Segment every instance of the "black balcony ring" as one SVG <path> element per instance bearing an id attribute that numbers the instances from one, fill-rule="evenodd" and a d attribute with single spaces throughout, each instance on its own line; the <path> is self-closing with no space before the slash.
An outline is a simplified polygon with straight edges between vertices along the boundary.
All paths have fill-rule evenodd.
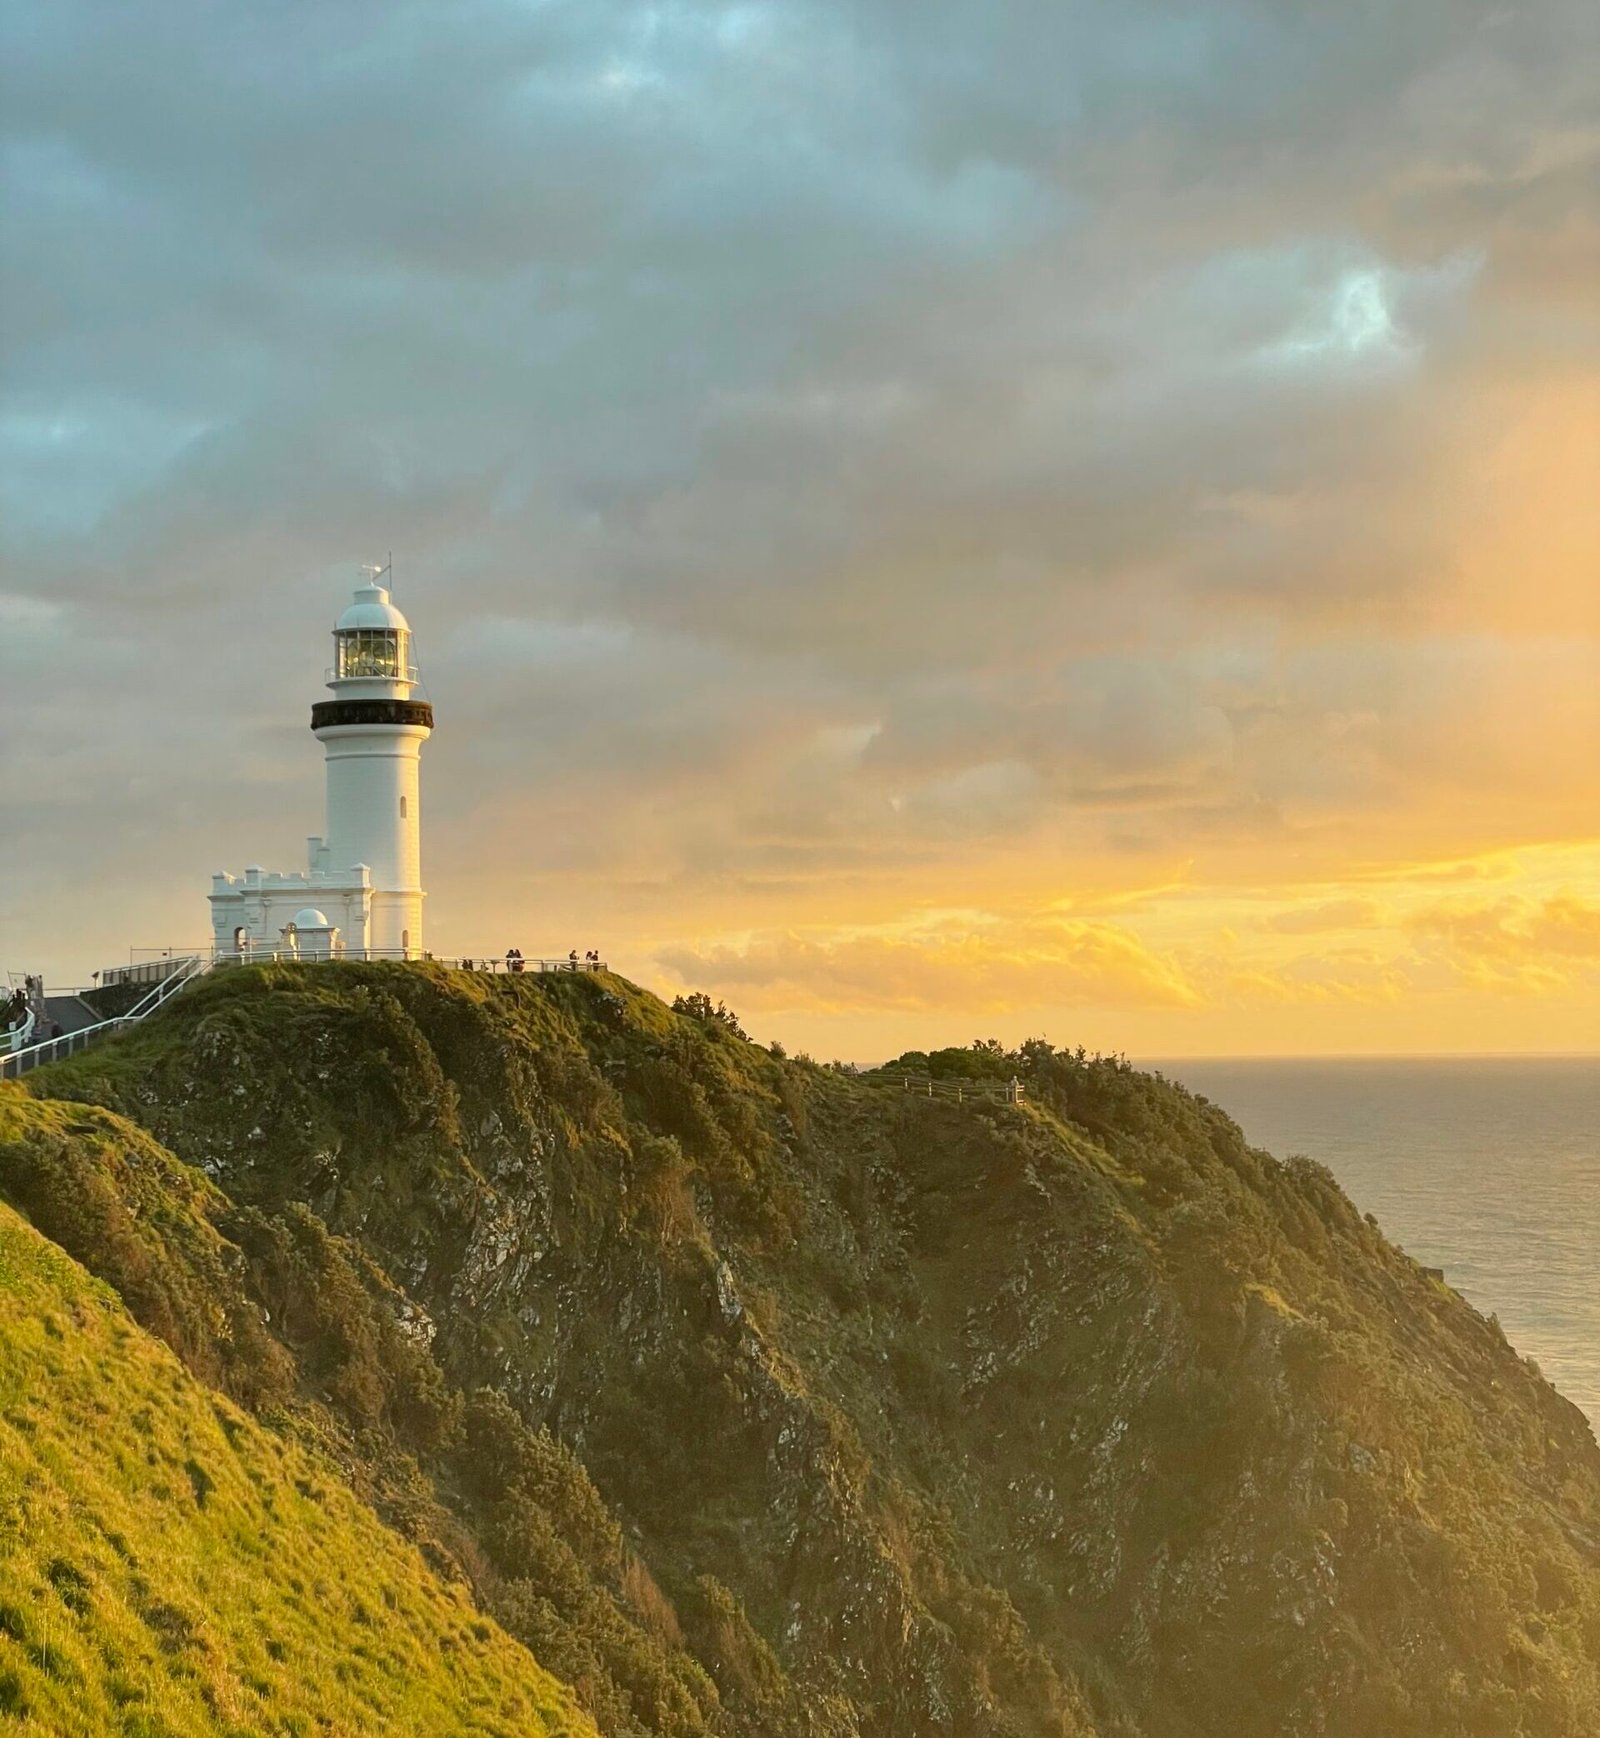
<path id="1" fill-rule="evenodd" d="M 433 729 L 433 713 L 431 704 L 419 701 L 378 698 L 364 698 L 320 702 L 313 705 L 311 723 L 312 731 L 337 726 L 368 725 L 410 726 Z"/>

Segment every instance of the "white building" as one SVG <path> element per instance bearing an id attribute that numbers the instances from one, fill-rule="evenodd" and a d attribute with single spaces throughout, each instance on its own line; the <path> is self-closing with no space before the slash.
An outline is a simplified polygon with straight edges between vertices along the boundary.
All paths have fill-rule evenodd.
<path id="1" fill-rule="evenodd" d="M 313 704 L 311 728 L 325 749 L 327 780 L 326 833 L 309 838 L 306 872 L 268 873 L 253 865 L 240 877 L 216 874 L 210 899 L 214 944 L 219 951 L 240 954 L 289 948 L 306 957 L 352 956 L 419 957 L 423 948 L 423 902 L 420 857 L 420 752 L 433 727 L 432 705 L 412 698 L 417 683 L 408 622 L 376 579 L 362 586 L 334 628 L 334 662 L 327 685 L 337 698 Z"/>

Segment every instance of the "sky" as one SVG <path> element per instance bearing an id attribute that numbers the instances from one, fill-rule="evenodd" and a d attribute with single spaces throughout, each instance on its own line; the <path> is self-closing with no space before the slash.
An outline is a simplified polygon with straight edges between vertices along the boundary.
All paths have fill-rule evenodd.
<path id="1" fill-rule="evenodd" d="M 364 562 L 389 556 L 438 721 L 423 758 L 429 944 L 440 953 L 589 949 L 652 988 L 723 996 L 755 1037 L 857 1061 L 987 1035 L 1161 1055 L 1600 1050 L 1600 13 L 1589 0 L 1192 3 L 904 0 L 736 5 L 484 0 L 12 0 L 4 19 L 0 217 L 0 968 L 75 983 L 134 948 L 204 942 L 212 871 L 302 867 L 305 835 L 322 831 L 320 753 L 307 728 L 337 615 Z"/>

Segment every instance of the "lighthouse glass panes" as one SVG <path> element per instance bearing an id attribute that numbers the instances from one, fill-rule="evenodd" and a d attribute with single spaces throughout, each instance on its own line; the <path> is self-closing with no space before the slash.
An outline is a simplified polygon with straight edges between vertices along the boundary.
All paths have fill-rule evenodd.
<path id="1" fill-rule="evenodd" d="M 371 678 L 402 681 L 412 679 L 409 664 L 409 633 L 402 629 L 389 628 L 340 630 L 335 633 L 335 676 L 340 679 Z"/>

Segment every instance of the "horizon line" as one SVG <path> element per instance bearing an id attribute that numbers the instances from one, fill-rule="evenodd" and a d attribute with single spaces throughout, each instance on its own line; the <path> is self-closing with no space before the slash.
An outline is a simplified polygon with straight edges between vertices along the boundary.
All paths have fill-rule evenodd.
<path id="1" fill-rule="evenodd" d="M 1388 1061 L 1570 1060 L 1600 1062 L 1600 1050 L 1466 1050 L 1460 1051 L 1352 1051 L 1296 1052 L 1222 1052 L 1150 1057 L 1151 1062 L 1179 1063 L 1204 1062 Z"/>

